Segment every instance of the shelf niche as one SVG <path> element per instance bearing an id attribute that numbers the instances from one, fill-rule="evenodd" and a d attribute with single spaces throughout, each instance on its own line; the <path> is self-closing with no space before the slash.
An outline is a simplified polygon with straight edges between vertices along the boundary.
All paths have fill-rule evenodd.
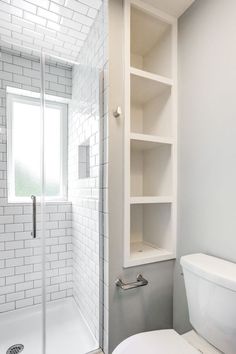
<path id="1" fill-rule="evenodd" d="M 131 205 L 130 210 L 130 220 L 131 218 L 130 227 L 131 238 L 130 251 L 130 261 L 140 261 L 146 259 L 150 262 L 151 260 L 155 261 L 156 259 L 161 260 L 170 259 L 173 254 L 173 238 L 171 235 L 171 204 L 140 204 L 136 205 Z"/>
<path id="2" fill-rule="evenodd" d="M 130 173 L 131 179 L 131 196 L 172 196 L 172 172 L 171 153 L 172 149 L 171 145 L 167 144 L 151 144 L 154 145 L 150 148 L 145 148 L 146 143 L 137 146 L 135 142 L 131 141 Z M 145 147 L 142 149 L 142 145 Z"/>
<path id="3" fill-rule="evenodd" d="M 130 39 L 131 61 L 130 65 L 136 68 L 171 78 L 172 77 L 171 62 L 172 55 L 171 38 L 171 25 L 160 20 L 156 17 L 139 10 L 136 6 L 131 6 Z"/>
<path id="4" fill-rule="evenodd" d="M 177 77 L 176 72 L 177 24 L 176 19 L 141 0 L 130 0 L 124 2 L 125 14 L 125 73 L 124 88 L 126 93 L 125 100 L 125 171 L 124 188 L 125 192 L 124 201 L 124 266 L 129 267 L 167 260 L 175 259 L 176 225 L 176 150 L 177 136 L 176 132 L 177 108 L 176 99 L 177 92 L 176 81 Z"/>
<path id="5" fill-rule="evenodd" d="M 153 80 L 143 78 L 133 74 L 131 74 L 131 124 L 131 132 L 145 134 L 160 136 L 172 136 L 172 118 L 171 86 L 166 84 L 157 82 Z"/>

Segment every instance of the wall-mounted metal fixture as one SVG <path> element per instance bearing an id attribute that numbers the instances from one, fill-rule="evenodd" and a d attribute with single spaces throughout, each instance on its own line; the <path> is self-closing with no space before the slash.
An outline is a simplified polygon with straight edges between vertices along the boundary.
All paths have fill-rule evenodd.
<path id="1" fill-rule="evenodd" d="M 116 109 L 116 110 L 113 111 L 113 115 L 115 118 L 119 118 L 121 116 L 122 112 L 121 108 L 119 105 Z"/>
<path id="2" fill-rule="evenodd" d="M 148 282 L 145 278 L 143 278 L 142 274 L 138 274 L 136 282 L 125 283 L 120 279 L 118 278 L 115 283 L 116 285 L 117 286 L 124 290 L 129 290 L 131 289 L 140 287 L 145 286 L 149 283 Z"/>
<path id="3" fill-rule="evenodd" d="M 32 222 L 33 228 L 31 234 L 33 238 L 36 238 L 36 196 L 32 195 L 31 194 L 32 204 Z"/>

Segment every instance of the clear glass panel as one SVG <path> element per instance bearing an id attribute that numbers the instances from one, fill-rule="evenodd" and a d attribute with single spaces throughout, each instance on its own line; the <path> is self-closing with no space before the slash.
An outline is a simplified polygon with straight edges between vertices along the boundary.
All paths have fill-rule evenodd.
<path id="1" fill-rule="evenodd" d="M 1 69 L 0 74 L 0 336 L 1 350 L 4 354 L 10 346 L 20 344 L 24 346 L 24 353 L 42 354 L 42 278 L 42 253 L 41 195 L 42 189 L 41 182 L 40 159 L 41 124 L 40 111 L 41 86 L 40 81 L 40 56 L 34 53 L 10 45 L 1 43 L 0 62 Z M 32 233 L 34 229 L 33 220 L 33 207 L 31 195 L 36 195 L 35 216 L 35 239 Z"/>
<path id="2" fill-rule="evenodd" d="M 35 22 L 36 16 L 25 22 L 18 19 L 19 39 L 13 37 L 8 39 L 22 44 L 28 42 L 33 49 L 19 48 L 12 44 L 0 42 L 1 47 L 0 64 L 0 335 L 1 351 L 6 352 L 9 347 L 15 344 L 22 344 L 25 354 L 64 354 L 71 350 L 82 354 L 98 347 L 100 331 L 103 327 L 100 306 L 102 302 L 99 285 L 101 283 L 99 261 L 100 241 L 99 236 L 99 173 L 100 153 L 99 68 L 104 66 L 104 9 L 98 6 L 103 2 L 97 2 L 96 8 L 90 11 L 90 26 L 78 25 L 75 19 L 71 20 L 68 29 L 64 32 L 68 20 L 61 18 L 53 29 L 44 28 Z M 37 50 L 41 47 L 57 55 L 77 59 L 81 48 L 80 65 L 48 56 L 38 55 L 34 47 L 37 42 Z M 39 16 L 38 22 L 45 22 L 46 28 L 50 22 Z M 1 35 L 5 33 L 5 38 L 10 31 L 2 26 Z M 15 20 L 22 11 L 16 5 Z M 59 40 L 60 35 L 67 39 Z"/>
<path id="3" fill-rule="evenodd" d="M 47 298 L 46 311 L 46 353 L 64 354 L 70 348 L 81 354 L 87 353 L 99 347 L 99 329 L 101 322 L 100 313 L 99 230 L 99 179 L 100 143 L 99 70 L 91 65 L 79 65 L 60 59 L 46 56 L 45 67 L 45 100 L 53 103 L 57 101 L 67 106 L 66 113 L 66 123 L 61 131 L 63 145 L 60 148 L 62 164 L 62 175 L 66 174 L 69 178 L 64 178 L 67 195 L 67 200 L 46 204 L 45 211 L 47 243 L 46 264 L 47 268 L 46 289 Z M 45 162 L 48 158 L 49 165 L 45 164 L 46 168 L 45 172 L 46 176 L 54 164 L 54 156 L 59 153 L 55 144 L 55 154 L 45 156 Z M 54 144 L 49 140 L 50 146 Z"/>

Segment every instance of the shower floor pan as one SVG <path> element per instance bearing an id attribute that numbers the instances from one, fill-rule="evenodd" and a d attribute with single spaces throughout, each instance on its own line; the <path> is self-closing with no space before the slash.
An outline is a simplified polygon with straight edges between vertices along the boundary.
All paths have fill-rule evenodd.
<path id="1" fill-rule="evenodd" d="M 46 324 L 47 339 L 46 354 L 66 354 L 72 352 L 78 354 L 84 354 L 97 348 L 98 344 L 90 331 L 81 314 L 73 298 L 66 298 L 68 299 L 59 300 L 47 303 L 47 326 Z M 41 305 L 31 307 L 0 314 L 0 354 L 6 354 L 8 348 L 16 344 L 23 344 L 24 348 L 22 354 L 42 354 L 42 324 Z"/>

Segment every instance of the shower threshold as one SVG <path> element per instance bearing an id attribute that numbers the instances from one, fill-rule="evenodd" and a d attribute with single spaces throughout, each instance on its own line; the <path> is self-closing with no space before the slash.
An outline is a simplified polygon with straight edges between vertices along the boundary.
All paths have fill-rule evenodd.
<path id="1" fill-rule="evenodd" d="M 84 354 L 98 348 L 98 344 L 84 320 L 73 298 L 68 298 L 47 303 L 47 323 L 46 327 L 47 335 L 47 354 L 65 354 L 72 352 L 79 354 Z M 0 314 L 0 353 L 5 354 L 12 345 L 21 343 L 24 347 L 22 354 L 42 354 L 42 326 L 41 305 L 36 306 L 8 312 Z"/>

